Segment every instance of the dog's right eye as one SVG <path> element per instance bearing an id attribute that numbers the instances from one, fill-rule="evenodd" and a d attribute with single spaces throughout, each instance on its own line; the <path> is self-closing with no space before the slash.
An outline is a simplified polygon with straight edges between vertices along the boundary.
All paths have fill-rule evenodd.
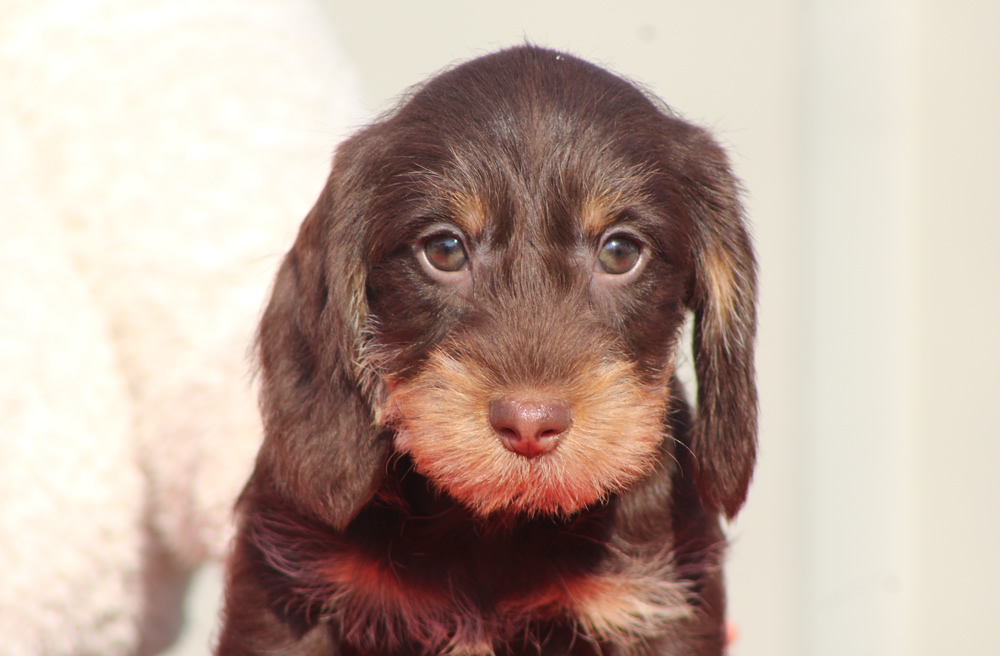
<path id="1" fill-rule="evenodd" d="M 615 275 L 625 274 L 634 269 L 639 262 L 641 254 L 641 247 L 637 241 L 627 236 L 616 235 L 607 239 L 602 245 L 598 257 L 598 263 L 604 272 Z"/>
<path id="2" fill-rule="evenodd" d="M 424 242 L 424 253 L 429 263 L 438 270 L 446 272 L 456 272 L 465 267 L 468 258 L 460 238 L 451 234 L 433 235 Z"/>

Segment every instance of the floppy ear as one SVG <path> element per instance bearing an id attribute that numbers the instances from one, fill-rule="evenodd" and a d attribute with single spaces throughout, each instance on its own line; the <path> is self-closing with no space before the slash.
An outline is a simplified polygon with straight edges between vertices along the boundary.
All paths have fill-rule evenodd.
<path id="1" fill-rule="evenodd" d="M 265 435 L 254 476 L 254 485 L 268 484 L 300 508 L 338 528 L 344 528 L 376 490 L 391 444 L 389 437 L 378 433 L 373 417 L 371 400 L 361 382 L 372 377 L 363 375 L 359 361 L 361 338 L 367 312 L 365 300 L 365 267 L 362 254 L 363 234 L 355 234 L 359 221 L 347 220 L 339 214 L 359 210 L 346 187 L 347 166 L 336 166 L 320 198 L 300 228 L 296 242 L 282 263 L 257 335 L 261 380 L 260 402 Z"/>
<path id="2" fill-rule="evenodd" d="M 756 267 L 750 238 L 744 224 L 737 182 L 731 173 L 724 152 L 704 133 L 700 133 L 688 164 L 694 169 L 686 172 L 695 199 L 695 277 L 691 305 L 694 314 L 693 351 L 697 381 L 697 410 L 691 447 L 697 461 L 696 482 L 703 500 L 712 507 L 723 510 L 730 519 L 735 516 L 744 502 L 756 457 L 757 407 L 754 362 L 754 342 L 756 330 Z"/>

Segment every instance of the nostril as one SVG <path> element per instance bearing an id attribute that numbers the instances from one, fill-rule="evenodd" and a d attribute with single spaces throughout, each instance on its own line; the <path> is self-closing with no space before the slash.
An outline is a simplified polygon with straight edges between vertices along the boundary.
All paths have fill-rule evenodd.
<path id="1" fill-rule="evenodd" d="M 557 436 L 565 432 L 571 426 L 571 417 L 568 404 L 561 402 L 547 402 L 540 405 L 537 411 L 539 415 L 537 423 L 538 436 L 543 437 L 552 437 Z"/>
<path id="2" fill-rule="evenodd" d="M 499 425 L 494 424 L 493 426 L 495 431 L 503 438 L 509 440 L 516 440 L 520 439 L 520 435 L 515 429 Z"/>
<path id="3" fill-rule="evenodd" d="M 489 404 L 489 422 L 500 438 L 504 446 L 513 452 L 526 457 L 533 457 L 550 452 L 557 447 L 561 436 L 568 430 L 572 423 L 570 407 L 566 402 L 558 400 L 524 401 L 517 401 L 510 399 L 498 399 Z"/>

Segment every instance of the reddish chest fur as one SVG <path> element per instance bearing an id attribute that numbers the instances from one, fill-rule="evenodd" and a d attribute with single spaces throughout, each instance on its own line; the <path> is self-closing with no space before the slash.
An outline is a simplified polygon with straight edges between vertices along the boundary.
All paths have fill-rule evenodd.
<path id="1" fill-rule="evenodd" d="M 597 644 L 610 640 L 618 644 L 637 643 L 662 633 L 672 624 L 696 614 L 689 602 L 692 584 L 678 575 L 668 545 L 647 559 L 624 553 L 609 540 L 608 528 L 616 510 L 610 506 L 566 524 L 548 520 L 512 525 L 500 531 L 479 532 L 486 527 L 462 509 L 451 505 L 422 521 L 389 504 L 365 511 L 345 532 L 337 533 L 303 519 L 288 524 L 289 512 L 282 513 L 282 520 L 257 522 L 254 540 L 271 566 L 285 577 L 279 605 L 314 622 L 327 623 L 338 638 L 361 648 L 399 653 L 491 654 L 508 642 L 544 645 L 549 633 L 561 630 L 576 639 Z"/>

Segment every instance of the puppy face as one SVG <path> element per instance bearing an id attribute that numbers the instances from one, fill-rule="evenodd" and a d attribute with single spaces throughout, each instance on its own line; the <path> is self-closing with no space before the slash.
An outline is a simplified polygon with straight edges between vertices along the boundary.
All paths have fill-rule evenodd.
<path id="1" fill-rule="evenodd" d="M 687 310 L 695 313 L 700 422 L 692 441 L 699 464 L 699 486 L 707 503 L 733 513 L 742 502 L 753 461 L 755 418 L 752 363 L 754 264 L 725 157 L 705 133 L 667 114 L 633 86 L 601 69 L 559 53 L 526 47 L 475 60 L 432 79 L 393 114 L 356 136 L 339 149 L 330 181 L 286 262 L 261 329 L 264 416 L 271 449 L 265 449 L 288 488 L 318 486 L 333 524 L 344 523 L 376 488 L 381 464 L 393 452 L 409 453 L 416 468 L 438 487 L 478 513 L 571 514 L 633 483 L 663 457 L 666 413 L 678 334 Z M 325 446 L 327 470 L 314 463 Z"/>
<path id="2" fill-rule="evenodd" d="M 455 139 L 446 155 L 434 158 L 435 169 L 407 172 L 400 181 L 416 211 L 395 213 L 368 278 L 367 296 L 373 328 L 369 353 L 390 390 L 379 417 L 396 429 L 396 448 L 409 453 L 418 470 L 464 504 L 480 512 L 572 513 L 627 485 L 650 469 L 659 453 L 674 347 L 691 283 L 690 239 L 669 215 L 659 210 L 643 164 L 608 146 L 614 135 L 577 115 L 555 120 L 561 107 L 488 108 L 474 120 L 484 133 Z"/>

